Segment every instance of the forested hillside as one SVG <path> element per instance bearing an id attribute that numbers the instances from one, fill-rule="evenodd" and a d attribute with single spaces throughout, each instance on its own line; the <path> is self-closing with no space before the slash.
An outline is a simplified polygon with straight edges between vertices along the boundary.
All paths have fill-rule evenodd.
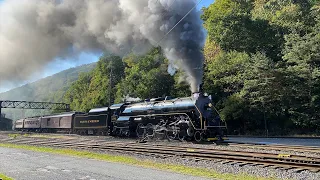
<path id="1" fill-rule="evenodd" d="M 68 69 L 53 75 L 31 83 L 22 86 L 0 94 L 0 100 L 14 100 L 35 101 L 63 102 L 63 97 L 67 89 L 70 87 L 71 83 L 77 80 L 80 73 L 90 71 L 96 66 L 96 62 L 91 64 L 84 65 L 77 67 Z M 3 109 L 2 113 L 5 113 L 7 118 L 16 119 L 21 117 L 21 113 L 17 113 L 17 110 L 9 109 Z M 26 116 L 34 115 L 34 110 L 25 110 Z"/>
<path id="2" fill-rule="evenodd" d="M 214 94 L 223 118 L 228 122 L 229 128 L 242 132 L 255 132 L 260 134 L 266 127 L 270 134 L 279 133 L 297 132 L 304 133 L 319 132 L 320 124 L 320 8 L 318 0 L 263 0 L 247 1 L 217 0 L 205 10 L 203 15 L 204 25 L 208 32 L 208 36 L 204 52 L 206 56 L 207 67 L 205 77 L 206 90 Z"/>
<path id="3" fill-rule="evenodd" d="M 142 99 L 169 95 L 178 96 L 187 96 L 191 95 L 188 85 L 184 82 L 179 83 L 178 74 L 174 76 L 169 75 L 167 71 L 168 63 L 162 53 L 160 48 L 154 48 L 144 55 L 138 56 L 131 54 L 122 59 L 117 56 L 102 56 L 97 64 L 96 68 L 92 72 L 81 74 L 78 80 L 72 84 L 65 97 L 65 101 L 71 104 L 72 109 L 80 111 L 87 111 L 92 108 L 102 106 L 109 106 L 109 99 L 111 96 L 111 101 L 116 103 L 124 101 L 125 97 L 138 97 Z"/>
<path id="4" fill-rule="evenodd" d="M 249 0 L 245 1 L 223 0 L 217 0 L 203 11 L 202 19 L 208 34 L 204 49 L 205 59 L 205 68 L 204 79 L 205 91 L 212 94 L 223 120 L 227 121 L 230 134 L 263 134 L 276 135 L 301 133 L 305 134 L 320 133 L 320 11 L 319 0 Z M 96 106 L 107 106 L 109 102 L 109 91 L 111 90 L 111 102 L 121 102 L 125 96 L 144 98 L 148 98 L 169 95 L 182 97 L 190 95 L 189 86 L 180 80 L 181 72 L 177 72 L 174 76 L 169 75 L 167 71 L 168 64 L 159 47 L 144 55 L 138 56 L 131 54 L 122 59 L 116 56 L 103 56 L 93 71 L 82 75 L 71 87 L 66 94 L 65 99 L 74 110 L 86 111 Z"/>

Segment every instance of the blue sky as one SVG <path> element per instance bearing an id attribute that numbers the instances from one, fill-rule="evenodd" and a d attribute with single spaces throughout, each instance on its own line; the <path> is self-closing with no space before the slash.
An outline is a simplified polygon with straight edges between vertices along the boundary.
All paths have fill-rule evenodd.
<path id="1" fill-rule="evenodd" d="M 78 66 L 84 64 L 86 64 L 98 61 L 99 55 L 100 54 L 94 54 L 82 53 L 78 58 L 71 61 L 65 60 L 57 59 L 48 64 L 44 69 L 43 72 L 35 76 L 29 80 L 21 83 L 22 84 L 15 84 L 7 85 L 4 87 L 0 87 L 0 92 L 4 92 L 13 88 L 20 86 L 29 82 L 32 82 L 45 77 L 50 76 L 63 70 Z M 211 4 L 214 0 L 202 0 L 202 2 L 198 5 L 197 9 L 200 9 L 205 6 L 206 7 Z M 5 0 L 0 0 L 0 6 L 2 2 L 3 1 Z"/>

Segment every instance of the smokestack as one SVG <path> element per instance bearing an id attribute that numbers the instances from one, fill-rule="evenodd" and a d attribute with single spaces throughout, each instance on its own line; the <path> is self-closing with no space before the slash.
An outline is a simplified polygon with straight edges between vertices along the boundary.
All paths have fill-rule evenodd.
<path id="1" fill-rule="evenodd" d="M 204 93 L 203 90 L 203 84 L 201 83 L 197 89 L 199 90 L 191 93 L 193 94 L 191 96 L 196 99 L 202 94 Z"/>
<path id="2" fill-rule="evenodd" d="M 184 72 L 185 79 L 190 85 L 192 92 L 196 91 L 202 79 L 202 66 L 204 58 L 201 49 L 204 43 L 205 37 L 199 12 L 195 9 L 182 20 L 181 20 L 196 4 L 198 0 L 79 0 L 6 0 L 1 3 L 0 18 L 1 16 L 0 37 L 1 49 L 0 54 L 0 82 L 22 81 L 31 76 L 34 72 L 38 72 L 50 62 L 57 58 L 66 59 L 77 57 L 81 52 L 100 53 L 106 51 L 123 56 L 132 50 L 137 54 L 145 53 L 154 46 L 160 45 L 172 68 L 177 69 Z M 180 20 L 182 21 L 168 34 L 167 34 Z"/>

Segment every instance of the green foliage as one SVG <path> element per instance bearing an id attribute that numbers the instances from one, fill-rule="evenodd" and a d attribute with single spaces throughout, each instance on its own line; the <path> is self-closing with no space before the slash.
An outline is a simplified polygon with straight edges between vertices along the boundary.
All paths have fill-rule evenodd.
<path id="1" fill-rule="evenodd" d="M 91 78 L 91 74 L 89 73 L 82 73 L 81 75 L 80 73 L 78 80 L 73 83 L 72 84 L 70 88 L 66 93 L 65 96 L 66 102 L 70 104 L 71 109 L 75 109 L 80 111 L 87 110 L 86 108 L 87 104 L 87 100 L 86 98 L 89 91 L 89 89 Z"/>
<path id="2" fill-rule="evenodd" d="M 320 131 L 320 83 L 320 67 L 320 44 L 319 1 L 267 0 L 244 1 L 218 0 L 204 10 L 203 17 L 204 25 L 208 32 L 208 36 L 204 50 L 206 59 L 205 84 L 206 90 L 215 95 L 215 100 L 220 110 L 222 118 L 227 121 L 231 132 L 244 133 L 260 133 L 264 131 L 266 125 L 270 133 L 281 134 L 296 130 L 303 133 Z"/>
<path id="3" fill-rule="evenodd" d="M 225 52 L 221 52 L 216 56 L 214 60 L 207 64 L 207 72 L 205 75 L 205 83 L 204 81 L 206 91 L 219 97 L 222 98 L 232 94 L 240 91 L 243 86 L 244 75 L 244 71 L 245 71 L 248 65 L 250 58 L 246 53 L 242 53 L 233 51 L 227 53 Z"/>
<path id="4" fill-rule="evenodd" d="M 102 56 L 97 64 L 95 69 L 91 72 L 86 74 L 82 74 L 76 82 L 75 81 L 65 95 L 65 100 L 71 104 L 71 109 L 79 111 L 87 111 L 96 107 L 109 106 L 109 101 L 117 103 L 124 101 L 124 97 L 137 97 L 142 99 L 160 97 L 167 95 L 183 95 L 187 92 L 189 96 L 191 92 L 185 91 L 180 91 L 181 87 L 185 86 L 185 84 L 176 82 L 178 76 L 170 76 L 167 71 L 168 62 L 163 55 L 160 48 L 154 48 L 144 55 L 138 56 L 131 54 L 122 59 L 117 56 Z M 111 76 L 111 83 L 110 80 L 110 74 Z M 189 89 L 189 87 L 184 89 Z"/>
<path id="5" fill-rule="evenodd" d="M 0 179 L 5 180 L 14 180 L 12 178 L 8 177 L 1 173 L 0 174 Z"/>
<path id="6" fill-rule="evenodd" d="M 74 82 L 67 92 L 65 97 L 66 102 L 70 103 L 71 109 L 79 111 L 87 111 L 93 108 L 97 107 L 108 106 L 109 102 L 113 102 L 115 91 L 116 93 L 116 86 L 120 81 L 124 75 L 124 65 L 121 58 L 117 56 L 102 56 L 95 67 L 91 73 L 81 74 L 78 80 Z"/>
<path id="7" fill-rule="evenodd" d="M 174 77 L 174 86 L 172 90 L 171 91 L 170 95 L 173 97 L 186 97 L 191 95 L 190 85 L 186 82 L 181 79 L 183 77 L 183 73 L 181 72 L 177 72 Z"/>
<path id="8" fill-rule="evenodd" d="M 174 78 L 168 74 L 167 69 L 168 63 L 162 53 L 160 48 L 155 48 L 145 55 L 137 56 L 131 55 L 124 59 L 124 61 L 126 64 L 125 77 L 118 86 L 116 102 L 122 101 L 123 97 L 128 95 L 131 97 L 138 97 L 143 99 L 163 96 L 170 95 L 170 91 L 172 90 L 174 82 Z"/>
<path id="9" fill-rule="evenodd" d="M 208 34 L 209 40 L 217 43 L 224 50 L 228 51 L 233 50 L 240 51 L 245 51 L 249 53 L 254 53 L 257 51 L 264 51 L 268 56 L 277 57 L 282 49 L 277 48 L 282 43 L 282 39 L 279 36 L 275 28 L 271 27 L 267 21 L 259 19 L 253 19 L 251 16 L 251 11 L 253 8 L 253 1 L 241 1 L 221 0 L 217 0 L 204 11 L 202 18 L 205 21 L 204 26 L 208 30 Z"/>
<path id="10" fill-rule="evenodd" d="M 311 32 L 306 34 L 302 36 L 298 34 L 294 33 L 288 34 L 286 37 L 286 41 L 284 50 L 284 54 L 283 58 L 286 64 L 287 81 L 291 84 L 287 90 L 287 94 L 291 96 L 291 106 L 289 106 L 289 110 L 290 114 L 297 124 L 306 127 L 311 127 L 315 128 L 320 127 L 320 80 L 320 27 L 319 29 L 320 24 L 318 20 L 318 24 L 313 27 Z M 308 121 L 304 120 L 308 118 Z"/>

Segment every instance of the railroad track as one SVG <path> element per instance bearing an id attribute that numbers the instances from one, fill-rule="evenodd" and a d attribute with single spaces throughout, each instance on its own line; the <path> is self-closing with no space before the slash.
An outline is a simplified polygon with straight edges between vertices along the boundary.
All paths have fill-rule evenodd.
<path id="1" fill-rule="evenodd" d="M 255 144 L 243 143 L 232 142 L 228 143 L 228 146 L 243 148 L 263 149 L 266 150 L 276 150 L 281 151 L 279 150 L 292 151 L 301 152 L 305 153 L 306 152 L 315 153 L 320 155 L 320 147 L 314 146 L 307 146 L 291 145 L 273 144 Z"/>
<path id="2" fill-rule="evenodd" d="M 0 140 L 3 143 L 24 144 L 40 146 L 46 146 L 62 148 L 66 148 L 89 149 L 103 151 L 111 151 L 141 154 L 155 156 L 162 158 L 166 158 L 175 156 L 178 157 L 190 159 L 197 161 L 212 161 L 233 164 L 237 164 L 240 166 L 248 165 L 286 169 L 286 170 L 293 169 L 299 171 L 308 170 L 312 172 L 320 172 L 320 157 L 310 157 L 286 154 L 259 153 L 255 152 L 234 151 L 228 150 L 221 150 L 205 148 L 194 148 L 171 145 L 140 144 L 135 142 L 109 141 L 100 140 L 84 139 L 71 138 L 69 139 L 56 139 L 52 138 L 48 139 L 45 138 L 37 139 L 26 137 L 23 137 L 14 139 L 10 138 Z"/>

